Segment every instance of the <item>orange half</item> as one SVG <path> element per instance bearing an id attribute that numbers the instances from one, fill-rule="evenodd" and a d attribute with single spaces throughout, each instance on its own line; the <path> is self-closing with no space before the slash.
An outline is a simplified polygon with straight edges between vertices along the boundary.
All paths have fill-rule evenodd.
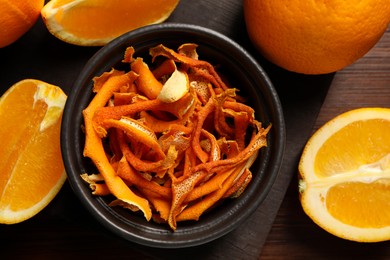
<path id="1" fill-rule="evenodd" d="M 350 240 L 362 242 L 376 242 L 390 239 L 390 108 L 362 108 L 347 112 L 331 120 L 318 130 L 309 140 L 304 149 L 299 165 L 300 179 L 299 183 L 301 204 L 307 215 L 320 226 L 334 235 Z"/>

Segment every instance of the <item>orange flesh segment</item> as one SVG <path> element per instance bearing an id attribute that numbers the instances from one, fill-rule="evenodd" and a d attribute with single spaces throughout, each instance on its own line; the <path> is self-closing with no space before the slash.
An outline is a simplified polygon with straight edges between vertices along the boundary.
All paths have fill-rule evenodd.
<path id="1" fill-rule="evenodd" d="M 34 95 L 37 91 L 37 86 L 33 83 L 24 83 L 23 88 L 15 88 L 2 102 L 2 110 L 0 110 L 0 116 L 3 122 L 8 122 L 0 127 L 0 133 L 2 144 L 0 147 L 0 169 L 1 174 L 10 174 L 0 178 L 0 210 L 8 209 L 14 211 L 20 211 L 31 207 L 41 201 L 44 194 L 48 194 L 63 176 L 64 168 L 60 151 L 60 142 L 53 142 L 54 139 L 60 140 L 60 130 L 61 118 L 44 130 L 44 135 L 40 131 L 40 125 L 44 117 L 48 106 L 43 100 L 37 100 L 32 111 L 27 113 L 21 114 L 22 109 L 14 109 L 16 103 L 21 105 L 19 106 L 34 104 Z M 25 189 L 28 185 L 30 191 L 28 200 L 26 200 L 26 194 Z M 51 169 L 46 168 L 47 162 L 51 162 Z M 41 172 L 48 173 L 49 178 L 43 178 L 46 176 Z M 32 171 L 30 169 L 33 164 L 36 170 Z M 22 120 L 25 127 L 20 127 Z M 35 184 L 40 182 L 40 186 Z M 9 208 L 9 204 L 13 205 Z"/>
<path id="2" fill-rule="evenodd" d="M 385 156 L 390 153 L 390 121 L 378 119 L 371 119 L 369 120 L 362 120 L 354 122 L 346 126 L 328 139 L 318 151 L 315 162 L 314 161 L 315 172 L 318 177 L 323 177 L 355 170 L 363 165 L 373 163 L 378 161 Z M 359 129 L 364 129 L 364 131 L 359 131 Z"/>
<path id="3" fill-rule="evenodd" d="M 356 170 L 361 166 L 377 162 L 390 153 L 390 121 L 381 119 L 364 120 L 356 121 L 346 126 L 331 137 L 326 141 L 318 152 L 317 157 L 322 159 L 315 161 L 315 165 L 316 173 L 322 177 L 349 172 Z M 390 180 L 386 179 L 380 179 L 373 182 L 346 182 L 334 185 L 328 191 L 326 199 L 326 204 L 330 214 L 344 223 L 357 227 L 368 228 L 378 228 L 390 226 Z M 382 214 L 371 214 L 381 209 Z M 370 196 L 365 196 L 365 194 L 370 194 Z M 360 129 L 366 129 L 361 132 Z"/>
<path id="4" fill-rule="evenodd" d="M 390 226 L 390 179 L 380 179 L 372 183 L 353 182 L 349 182 L 338 184 L 330 188 L 327 194 L 326 205 L 331 215 L 345 223 L 353 226 L 365 228 L 380 228 Z M 380 210 L 381 214 L 375 214 Z M 370 196 L 366 196 L 365 194 L 370 194 Z"/>
<path id="5" fill-rule="evenodd" d="M 62 173 L 64 167 L 60 156 L 49 156 L 60 150 L 59 143 L 53 144 L 51 135 L 59 139 L 60 133 L 58 125 L 60 121 L 48 129 L 46 135 L 39 135 L 39 124 L 33 122 L 40 122 L 45 114 L 34 113 L 30 117 L 31 125 L 37 124 L 37 128 L 33 129 L 29 128 L 23 130 L 23 134 L 18 135 L 14 132 L 8 132 L 9 137 L 2 133 L 2 145 L 4 148 L 15 147 L 20 147 L 10 152 L 8 159 L 0 162 L 0 168 L 2 173 L 7 172 L 11 172 L 10 180 L 6 183 L 0 183 L 0 192 L 2 195 L 2 199 L 0 202 L 0 208 L 7 206 L 1 203 L 3 200 L 8 202 L 15 201 L 19 203 L 11 203 L 15 206 L 10 210 L 17 211 L 28 208 L 42 199 L 41 194 L 48 193 L 55 184 L 60 179 L 61 174 L 52 179 L 38 179 L 44 176 L 33 176 L 29 173 L 18 170 L 19 167 L 23 169 L 26 165 L 31 164 L 42 165 L 40 171 L 44 172 L 49 170 L 44 167 L 46 161 L 51 161 L 55 172 Z M 23 186 L 29 186 L 28 181 L 18 182 L 14 182 L 13 179 L 25 179 L 24 175 L 28 175 L 31 183 L 43 183 L 38 188 L 40 192 L 32 192 L 29 196 L 29 200 L 25 200 L 25 192 L 17 193 L 24 190 Z M 5 158 L 6 151 L 0 150 L 0 157 Z M 38 106 L 47 106 L 41 101 L 36 104 L 38 110 Z M 23 153 L 30 150 L 37 151 L 33 154 Z M 18 124 L 19 120 L 14 122 Z M 22 135 L 23 139 L 19 139 Z M 2 192 L 6 189 L 5 193 Z"/>
<path id="6" fill-rule="evenodd" d="M 127 31 L 131 28 L 135 29 L 145 25 L 160 22 L 163 14 L 169 14 L 173 6 L 176 6 L 177 0 L 164 0 L 142 1 L 120 1 L 94 0 L 92 6 L 86 1 L 79 1 L 77 9 L 72 7 L 70 11 L 64 10 L 59 10 L 56 14 L 55 19 L 62 25 L 64 30 L 70 32 L 76 36 L 82 38 L 96 38 L 100 39 L 119 35 Z M 75 1 L 57 1 L 58 6 L 67 3 L 70 5 Z M 65 14 L 67 19 L 62 20 Z"/>

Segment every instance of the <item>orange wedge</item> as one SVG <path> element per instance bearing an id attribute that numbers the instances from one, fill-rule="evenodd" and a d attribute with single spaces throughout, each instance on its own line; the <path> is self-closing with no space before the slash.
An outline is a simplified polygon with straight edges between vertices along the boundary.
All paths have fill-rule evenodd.
<path id="1" fill-rule="evenodd" d="M 345 239 L 361 242 L 376 242 L 390 239 L 390 108 L 362 108 L 347 112 L 338 116 L 321 127 L 309 140 L 304 149 L 299 165 L 300 179 L 299 183 L 301 204 L 307 215 L 320 226 L 332 234 Z"/>
<path id="2" fill-rule="evenodd" d="M 48 30 L 55 36 L 61 40 L 72 44 L 84 46 L 101 46 L 124 33 L 144 26 L 163 22 L 168 18 L 178 4 L 179 0 L 108 0 L 50 0 L 41 11 L 41 15 Z"/>
<path id="3" fill-rule="evenodd" d="M 0 134 L 2 142 L 0 149 L 0 223 L 11 224 L 17 223 L 30 218 L 42 210 L 56 196 L 66 179 L 60 148 L 60 129 L 62 113 L 67 97 L 60 88 L 38 80 L 28 79 L 19 82 L 12 86 L 0 99 Z"/>

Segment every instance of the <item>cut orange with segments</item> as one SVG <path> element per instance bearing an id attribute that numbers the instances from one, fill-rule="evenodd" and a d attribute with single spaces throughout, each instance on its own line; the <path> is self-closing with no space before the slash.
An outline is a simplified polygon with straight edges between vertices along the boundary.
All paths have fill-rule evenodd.
<path id="1" fill-rule="evenodd" d="M 45 5 L 41 11 L 42 18 L 49 31 L 55 36 L 61 40 L 72 44 L 84 46 L 101 46 L 124 33 L 144 26 L 163 22 L 167 19 L 176 7 L 180 0 L 109 0 L 52 0 Z"/>
<path id="2" fill-rule="evenodd" d="M 32 217 L 42 210 L 56 196 L 66 179 L 60 148 L 60 129 L 62 113 L 67 97 L 59 87 L 37 80 L 27 79 L 16 83 L 4 93 L 0 100 L 0 134 L 2 142 L 0 149 L 0 223 L 9 224 L 19 223 Z"/>
<path id="3" fill-rule="evenodd" d="M 360 108 L 342 114 L 331 120 L 319 129 L 308 141 L 303 151 L 299 165 L 300 181 L 299 179 L 300 200 L 305 213 L 318 225 L 332 234 L 345 239 L 360 242 L 378 242 L 390 239 L 390 108 Z"/>

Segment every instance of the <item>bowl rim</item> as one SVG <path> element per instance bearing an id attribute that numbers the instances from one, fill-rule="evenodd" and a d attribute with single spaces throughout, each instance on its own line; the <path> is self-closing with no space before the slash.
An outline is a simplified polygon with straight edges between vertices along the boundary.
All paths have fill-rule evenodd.
<path id="1" fill-rule="evenodd" d="M 125 239 L 143 245 L 162 248 L 183 248 L 203 244 L 219 238 L 233 230 L 252 214 L 265 199 L 279 174 L 284 154 L 286 133 L 282 106 L 277 93 L 272 83 L 261 66 L 244 48 L 228 37 L 214 30 L 193 24 L 169 23 L 163 23 L 143 27 L 124 34 L 115 39 L 100 49 L 89 59 L 76 79 L 70 92 L 64 110 L 61 128 L 61 149 L 65 168 L 69 182 L 74 192 L 83 205 L 95 219 L 112 232 Z M 235 218 L 234 223 L 225 223 L 227 216 L 223 219 L 214 221 L 211 225 L 202 226 L 198 229 L 194 228 L 197 236 L 186 234 L 188 230 L 175 237 L 176 231 L 169 235 L 164 234 L 160 237 L 155 231 L 145 228 L 145 234 L 154 233 L 148 237 L 134 226 L 129 227 L 129 223 L 124 224 L 120 220 L 120 216 L 113 211 L 103 210 L 99 198 L 93 197 L 91 191 L 87 192 L 85 185 L 81 180 L 79 166 L 75 160 L 71 143 L 74 137 L 70 129 L 74 120 L 73 112 L 77 104 L 77 98 L 83 90 L 83 86 L 88 85 L 92 75 L 96 72 L 92 65 L 100 63 L 105 60 L 110 59 L 110 54 L 113 49 L 121 49 L 132 44 L 130 39 L 138 39 L 155 32 L 164 33 L 187 34 L 204 35 L 214 42 L 220 42 L 223 47 L 242 56 L 246 63 L 250 64 L 257 73 L 256 80 L 261 80 L 263 87 L 267 90 L 260 92 L 268 102 L 271 107 L 267 107 L 273 117 L 272 124 L 276 130 L 272 130 L 273 146 L 271 161 L 265 167 L 272 172 L 267 174 L 267 184 L 258 198 L 251 198 L 253 204 L 246 210 L 237 215 L 230 212 Z M 242 202 L 238 207 L 243 207 L 246 201 Z M 271 170 L 267 168 L 269 164 L 273 165 Z"/>

